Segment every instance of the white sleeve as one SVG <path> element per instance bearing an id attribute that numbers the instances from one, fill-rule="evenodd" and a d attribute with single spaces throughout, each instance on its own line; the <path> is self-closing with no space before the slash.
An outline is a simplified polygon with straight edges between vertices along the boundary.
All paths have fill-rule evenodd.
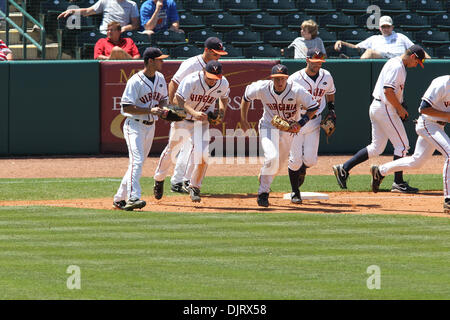
<path id="1" fill-rule="evenodd" d="M 161 73 L 160 80 L 162 82 L 162 86 L 160 92 L 161 96 L 162 96 L 161 100 L 168 99 L 168 93 L 167 84 L 163 75 Z"/>
<path id="2" fill-rule="evenodd" d="M 184 78 L 191 73 L 195 72 L 192 67 L 194 65 L 190 63 L 186 63 L 188 62 L 186 61 L 182 63 L 179 68 L 175 74 L 172 78 L 173 81 L 179 85 Z"/>
<path id="3" fill-rule="evenodd" d="M 300 86 L 298 87 L 298 91 L 299 91 L 297 95 L 298 99 L 297 103 L 306 107 L 306 109 L 309 109 L 314 108 L 319 106 L 318 102 L 314 99 L 314 98 L 307 90 Z"/>
<path id="4" fill-rule="evenodd" d="M 121 99 L 121 105 L 127 104 L 136 105 L 136 102 L 139 96 L 139 83 L 133 78 L 127 82 L 127 83 Z"/>
<path id="5" fill-rule="evenodd" d="M 244 98 L 247 102 L 252 100 L 259 99 L 260 86 L 260 85 L 259 81 L 255 82 L 254 82 L 246 87 L 244 95 Z"/>
<path id="6" fill-rule="evenodd" d="M 192 80 L 191 82 L 192 77 L 185 77 L 181 82 L 176 92 L 176 95 L 180 96 L 184 101 L 186 101 L 192 91 Z"/>
<path id="7" fill-rule="evenodd" d="M 424 95 L 421 100 L 424 100 L 433 106 L 436 106 L 436 102 L 441 98 L 445 91 L 445 86 L 439 86 L 437 81 L 435 80 L 434 79 L 424 94 Z"/>
<path id="8" fill-rule="evenodd" d="M 328 95 L 335 94 L 336 90 L 334 83 L 333 77 L 330 74 L 328 77 L 328 83 L 327 90 L 325 94 Z"/>
<path id="9" fill-rule="evenodd" d="M 131 14 L 131 18 L 133 18 L 140 17 L 140 16 L 137 4 L 136 3 L 132 1 L 133 6 Z"/>
<path id="10" fill-rule="evenodd" d="M 357 44 L 356 45 L 357 47 L 365 49 L 369 49 L 372 48 L 372 43 L 373 41 L 376 36 L 372 36 Z"/>
<path id="11" fill-rule="evenodd" d="M 400 68 L 398 68 L 392 69 L 391 66 L 388 66 L 390 70 L 386 70 L 384 73 L 385 77 L 383 78 L 384 82 L 384 83 L 380 84 L 382 85 L 382 89 L 384 89 L 384 87 L 389 87 L 393 89 L 396 89 L 398 86 L 398 81 Z"/>
<path id="12" fill-rule="evenodd" d="M 402 40 L 405 45 L 406 48 L 410 48 L 410 47 L 415 44 L 405 35 L 401 34 L 398 35 L 401 36 Z"/>
<path id="13" fill-rule="evenodd" d="M 98 13 L 102 13 L 104 10 L 105 5 L 104 0 L 100 0 L 98 1 L 93 5 L 92 6 L 93 10 L 98 14 Z"/>

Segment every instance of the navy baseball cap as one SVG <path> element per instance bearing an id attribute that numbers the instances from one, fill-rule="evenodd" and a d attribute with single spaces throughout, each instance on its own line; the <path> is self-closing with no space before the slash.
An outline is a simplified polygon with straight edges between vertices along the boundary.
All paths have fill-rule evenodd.
<path id="1" fill-rule="evenodd" d="M 208 38 L 207 38 L 204 44 L 205 48 L 207 48 L 211 50 L 215 53 L 221 55 L 225 55 L 229 54 L 227 52 L 222 49 L 224 49 L 222 41 L 216 37 L 210 37 Z"/>
<path id="2" fill-rule="evenodd" d="M 218 80 L 222 78 L 222 64 L 219 62 L 215 60 L 211 60 L 206 64 L 205 69 L 207 78 L 212 79 L 214 79 Z"/>
<path id="3" fill-rule="evenodd" d="M 414 45 L 407 49 L 411 52 L 411 53 L 415 55 L 419 62 L 419 63 L 423 69 L 424 67 L 423 63 L 425 60 L 425 52 L 423 48 L 420 46 L 418 45 Z"/>
<path id="4" fill-rule="evenodd" d="M 278 64 L 274 66 L 271 71 L 271 77 L 289 77 L 288 70 L 289 69 L 285 66 L 286 65 Z"/>
<path id="5" fill-rule="evenodd" d="M 170 56 L 162 53 L 162 51 L 158 48 L 153 47 L 149 47 L 147 48 L 146 48 L 143 54 L 143 58 L 146 63 L 149 59 L 154 59 L 161 60 L 166 58 Z"/>
<path id="6" fill-rule="evenodd" d="M 315 48 L 311 48 L 309 49 L 308 50 L 306 56 L 310 62 L 325 62 L 324 53 L 319 50 L 321 49 Z"/>

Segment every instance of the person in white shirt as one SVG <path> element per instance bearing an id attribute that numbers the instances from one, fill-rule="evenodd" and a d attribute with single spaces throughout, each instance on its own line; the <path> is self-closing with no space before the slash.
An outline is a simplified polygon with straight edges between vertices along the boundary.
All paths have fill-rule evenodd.
<path id="1" fill-rule="evenodd" d="M 444 200 L 444 213 L 450 213 L 450 181 L 449 177 L 450 147 L 450 139 L 445 131 L 445 126 L 450 120 L 450 75 L 445 75 L 436 78 L 433 80 L 423 96 L 419 109 L 420 115 L 416 125 L 416 131 L 418 135 L 414 154 L 412 156 L 403 158 L 378 166 L 371 166 L 372 182 L 372 188 L 373 192 L 378 192 L 380 184 L 386 175 L 399 170 L 420 168 L 431 158 L 435 150 L 438 150 L 446 159 L 443 170 Z"/>
<path id="2" fill-rule="evenodd" d="M 363 59 L 380 59 L 384 58 L 389 59 L 403 54 L 405 50 L 412 46 L 414 43 L 406 36 L 400 33 L 395 33 L 392 18 L 388 16 L 382 16 L 379 21 L 379 29 L 382 34 L 372 36 L 361 42 L 356 45 L 339 40 L 335 42 L 334 49 L 339 52 L 343 46 L 359 50 L 366 49 L 360 58 Z M 425 52 L 425 58 L 430 59 L 429 55 Z"/>
<path id="3" fill-rule="evenodd" d="M 373 100 L 370 106 L 369 113 L 372 129 L 372 139 L 371 144 L 358 151 L 354 156 L 343 164 L 333 166 L 333 170 L 339 185 L 343 190 L 347 188 L 346 182 L 349 176 L 349 171 L 357 165 L 369 159 L 379 155 L 385 150 L 388 140 L 390 140 L 394 148 L 394 160 L 405 157 L 409 148 L 409 141 L 403 123 L 408 117 L 408 112 L 403 99 L 403 95 L 407 73 L 405 68 L 415 68 L 419 63 L 423 68 L 423 62 L 425 59 L 425 52 L 419 45 L 414 45 L 405 51 L 403 55 L 389 59 L 385 64 L 381 71 L 372 94 Z M 418 189 L 410 186 L 403 179 L 403 171 L 395 172 L 394 182 L 392 186 L 391 192 L 410 193 L 417 193 Z"/>
<path id="4" fill-rule="evenodd" d="M 305 59 L 307 54 L 308 49 L 318 48 L 321 52 L 325 53 L 326 51 L 322 39 L 318 35 L 318 26 L 316 22 L 312 20 L 306 20 L 302 22 L 300 31 L 301 37 L 296 38 L 288 47 L 289 48 L 294 47 L 294 59 Z M 326 53 L 325 56 L 326 59 Z"/>

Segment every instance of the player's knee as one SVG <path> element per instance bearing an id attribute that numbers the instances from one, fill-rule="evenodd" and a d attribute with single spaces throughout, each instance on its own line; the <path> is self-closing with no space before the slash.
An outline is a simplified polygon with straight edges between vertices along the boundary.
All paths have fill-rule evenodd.
<path id="1" fill-rule="evenodd" d="M 316 165 L 318 160 L 316 156 L 312 157 L 305 156 L 304 161 L 305 166 L 308 167 L 308 168 Z"/>
<path id="2" fill-rule="evenodd" d="M 292 160 L 290 159 L 289 161 L 288 168 L 293 171 L 296 171 L 300 169 L 303 163 L 301 159 L 296 160 Z"/>

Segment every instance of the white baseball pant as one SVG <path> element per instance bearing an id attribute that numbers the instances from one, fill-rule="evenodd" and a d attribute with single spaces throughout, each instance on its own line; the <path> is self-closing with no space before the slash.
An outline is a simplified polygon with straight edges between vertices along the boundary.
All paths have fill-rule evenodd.
<path id="1" fill-rule="evenodd" d="M 138 122 L 133 119 L 127 118 L 124 123 L 123 129 L 124 137 L 128 146 L 129 158 L 129 164 L 128 169 L 122 180 L 119 188 L 114 197 L 114 201 L 118 201 L 132 199 L 141 199 L 141 191 L 140 180 L 142 173 L 143 164 L 147 158 L 151 148 L 155 131 L 155 124 L 150 125 L 146 125 L 141 122 Z"/>
<path id="2" fill-rule="evenodd" d="M 431 158 L 435 150 L 438 150 L 446 158 L 443 170 L 443 176 L 444 194 L 445 198 L 450 197 L 449 165 L 450 149 L 450 140 L 448 136 L 445 132 L 444 125 L 441 125 L 433 121 L 419 117 L 416 127 L 416 131 L 418 135 L 414 155 L 395 160 L 379 166 L 380 173 L 384 176 L 393 172 L 420 168 Z"/>
<path id="3" fill-rule="evenodd" d="M 317 164 L 318 158 L 318 150 L 320 138 L 320 128 L 321 116 L 319 116 L 314 119 L 310 120 L 306 126 L 300 130 L 298 134 L 293 136 L 292 145 L 290 150 L 289 161 L 289 169 L 296 171 L 300 169 L 303 164 L 309 168 Z M 305 131 L 302 129 L 306 129 Z"/>
<path id="4" fill-rule="evenodd" d="M 181 183 L 186 180 L 190 180 L 190 175 L 192 171 L 192 167 L 193 166 L 189 165 L 191 157 L 192 149 L 192 143 L 191 139 L 186 139 L 182 146 L 178 154 L 177 159 L 175 166 L 173 175 L 171 178 L 171 184 Z"/>

